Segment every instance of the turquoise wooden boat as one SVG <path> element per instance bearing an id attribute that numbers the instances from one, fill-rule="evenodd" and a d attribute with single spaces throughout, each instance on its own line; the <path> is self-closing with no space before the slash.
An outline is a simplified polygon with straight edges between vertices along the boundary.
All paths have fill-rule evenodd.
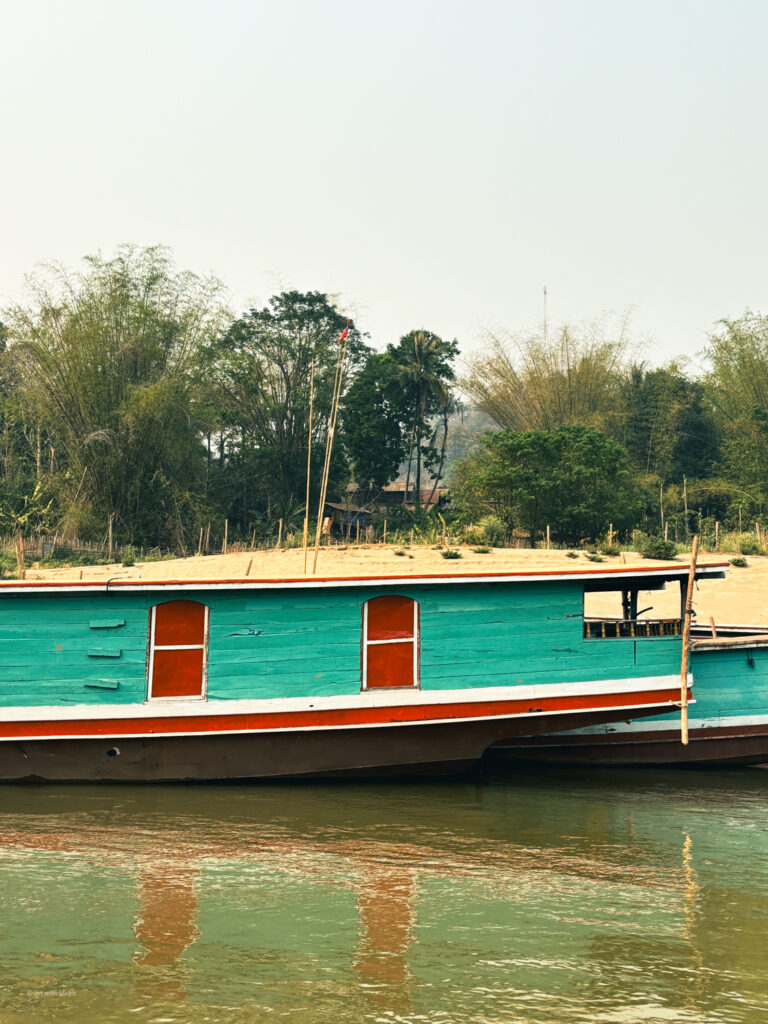
<path id="1" fill-rule="evenodd" d="M 765 627 L 742 625 L 693 625 L 690 664 L 693 697 L 689 710 L 689 744 L 681 744 L 679 713 L 664 713 L 644 718 L 577 728 L 556 734 L 519 737 L 489 749 L 486 765 L 497 767 L 520 760 L 581 764 L 641 765 L 744 765 L 768 763 L 768 631 Z M 616 629 L 628 633 L 633 624 L 625 620 Z M 640 628 L 654 630 L 654 622 L 645 621 Z"/>
<path id="2" fill-rule="evenodd" d="M 688 576 L 684 565 L 625 567 L 511 574 L 215 581 L 7 582 L 0 584 L 0 779 L 131 780 L 135 781 L 299 777 L 311 775 L 456 772 L 476 763 L 488 746 L 499 741 L 670 712 L 679 707 L 680 634 L 672 628 L 632 641 L 591 638 L 583 628 L 583 596 L 591 591 L 657 589 Z M 698 578 L 723 576 L 720 563 L 699 566 Z"/>

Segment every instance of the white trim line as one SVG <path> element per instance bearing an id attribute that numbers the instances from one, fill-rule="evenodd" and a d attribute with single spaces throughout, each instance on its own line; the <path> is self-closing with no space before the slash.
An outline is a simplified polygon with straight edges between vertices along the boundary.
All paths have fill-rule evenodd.
<path id="1" fill-rule="evenodd" d="M 445 724 L 466 723 L 497 720 L 514 720 L 526 718 L 546 718 L 551 716 L 609 712 L 616 711 L 615 706 L 529 712 L 508 712 L 500 714 L 411 720 L 407 721 L 358 723 L 311 726 L 296 726 L 264 727 L 214 730 L 153 732 L 144 733 L 120 732 L 119 727 L 107 734 L 72 734 L 49 736 L 31 732 L 27 735 L 0 738 L 0 742 L 10 742 L 76 740 L 108 740 L 113 738 L 148 739 L 186 737 L 217 737 L 225 735 L 249 735 L 303 732 L 324 732 L 379 728 L 402 728 Z M 643 707 L 668 707 L 675 702 L 665 701 L 643 703 Z"/>
<path id="2" fill-rule="evenodd" d="M 234 700 L 209 700 L 202 704 L 198 699 L 182 698 L 155 698 L 152 702 L 112 705 L 16 706 L 0 708 L 0 722 L 35 721 L 96 720 L 130 718 L 146 718 L 319 711 L 434 705 L 506 700 L 536 700 L 561 697 L 588 696 L 680 688 L 679 676 L 675 674 L 642 678 L 533 685 L 482 687 L 472 689 L 427 691 L 410 687 L 400 688 L 375 688 L 350 695 L 329 697 L 273 698 Z"/>
<path id="3" fill-rule="evenodd" d="M 58 585 L 51 581 L 50 585 L 29 586 L 22 583 L 0 583 L 0 597 L 5 593 L 79 592 L 83 593 L 159 591 L 250 590 L 364 588 L 377 587 L 400 587 L 410 585 L 426 586 L 522 582 L 587 582 L 591 580 L 616 580 L 618 590 L 622 590 L 621 581 L 627 578 L 662 578 L 670 581 L 687 577 L 688 567 L 664 566 L 650 568 L 628 567 L 622 572 L 612 572 L 585 570 L 558 573 L 486 574 L 475 576 L 456 575 L 381 577 L 290 580 L 252 580 L 248 579 L 221 581 L 213 580 L 183 581 L 174 580 L 138 581 L 125 582 L 116 580 L 111 583 Z M 729 567 L 724 565 L 706 565 L 696 568 L 696 578 L 721 577 Z"/>
<path id="4" fill-rule="evenodd" d="M 629 725 L 624 722 L 598 726 L 584 727 L 557 734 L 564 736 L 580 736 L 601 735 L 618 733 L 630 735 L 635 732 L 679 730 L 679 725 L 675 720 L 657 721 L 652 718 L 634 721 Z M 768 713 L 753 715 L 723 715 L 715 717 L 689 718 L 689 730 L 743 727 L 758 725 L 768 725 Z"/>

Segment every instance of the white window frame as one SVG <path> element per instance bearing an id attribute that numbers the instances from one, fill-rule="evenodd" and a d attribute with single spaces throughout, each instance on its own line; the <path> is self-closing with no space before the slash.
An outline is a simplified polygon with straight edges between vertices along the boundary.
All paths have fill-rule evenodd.
<path id="1" fill-rule="evenodd" d="M 194 602 L 203 606 L 205 610 L 203 640 L 203 644 L 185 645 L 159 645 L 155 644 L 156 610 L 161 605 L 155 605 L 151 608 L 148 659 L 148 701 L 170 701 L 207 700 L 207 692 L 208 646 L 210 607 L 202 602 Z M 167 651 L 170 650 L 203 650 L 201 693 L 191 696 L 154 696 L 152 691 L 154 668 L 154 656 L 156 651 Z M 176 603 L 175 602 L 161 602 L 161 604 Z M 176 600 L 189 600 L 181 598 Z"/>
<path id="2" fill-rule="evenodd" d="M 408 638 L 396 638 L 380 640 L 368 640 L 368 609 L 370 602 L 377 598 L 370 598 L 363 606 L 362 655 L 362 677 L 361 686 L 362 690 L 368 690 L 368 647 L 396 643 L 409 643 L 413 645 L 413 683 L 400 687 L 383 687 L 375 686 L 369 688 L 374 690 L 385 689 L 390 690 L 419 688 L 420 684 L 419 673 L 419 650 L 420 646 L 419 623 L 419 602 L 409 597 L 413 605 L 413 636 Z M 403 597 L 406 595 L 376 595 L 380 596 L 399 596 Z"/>

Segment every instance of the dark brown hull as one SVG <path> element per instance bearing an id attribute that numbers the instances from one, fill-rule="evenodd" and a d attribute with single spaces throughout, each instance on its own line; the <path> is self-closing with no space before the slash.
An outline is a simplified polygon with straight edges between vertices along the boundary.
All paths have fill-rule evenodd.
<path id="1" fill-rule="evenodd" d="M 690 730 L 688 746 L 681 744 L 679 729 L 659 731 L 638 729 L 628 733 L 588 736 L 532 736 L 490 747 L 484 758 L 484 765 L 492 770 L 522 762 L 536 762 L 585 765 L 637 766 L 642 765 L 665 766 L 748 765 L 768 763 L 768 724 Z"/>
<path id="2" fill-rule="evenodd" d="M 361 777 L 459 774 L 477 764 L 490 744 L 532 732 L 531 718 L 504 719 L 348 729 L 175 737 L 25 740 L 0 742 L 0 779 L 7 781 L 110 781 L 121 782 L 241 780 L 347 776 Z M 547 716 L 535 725 L 548 733 L 616 720 L 616 710 Z M 632 717 L 657 712 L 657 708 L 621 712 Z"/>

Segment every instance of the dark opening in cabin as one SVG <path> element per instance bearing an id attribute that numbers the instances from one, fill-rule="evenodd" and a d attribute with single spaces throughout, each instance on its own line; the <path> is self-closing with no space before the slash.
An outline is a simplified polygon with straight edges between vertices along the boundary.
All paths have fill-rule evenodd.
<path id="1" fill-rule="evenodd" d="M 631 581 L 629 586 L 620 587 L 615 583 L 602 582 L 585 588 L 584 599 L 584 625 L 583 634 L 585 639 L 601 639 L 620 638 L 636 639 L 680 635 L 682 630 L 682 618 L 678 615 L 659 616 L 655 606 L 664 601 L 660 592 L 664 589 L 665 583 L 664 579 L 656 581 L 641 581 Z"/>
<path id="2" fill-rule="evenodd" d="M 150 634 L 148 691 L 150 699 L 173 698 L 202 698 L 205 693 L 206 643 L 209 610 L 206 604 L 187 600 L 178 600 L 157 605 L 152 608 L 150 614 Z"/>
<path id="3" fill-rule="evenodd" d="M 387 687 L 410 687 L 418 685 L 419 623 L 419 607 L 417 601 L 398 595 L 387 595 L 369 600 L 363 607 L 362 664 L 362 685 L 364 689 Z"/>

